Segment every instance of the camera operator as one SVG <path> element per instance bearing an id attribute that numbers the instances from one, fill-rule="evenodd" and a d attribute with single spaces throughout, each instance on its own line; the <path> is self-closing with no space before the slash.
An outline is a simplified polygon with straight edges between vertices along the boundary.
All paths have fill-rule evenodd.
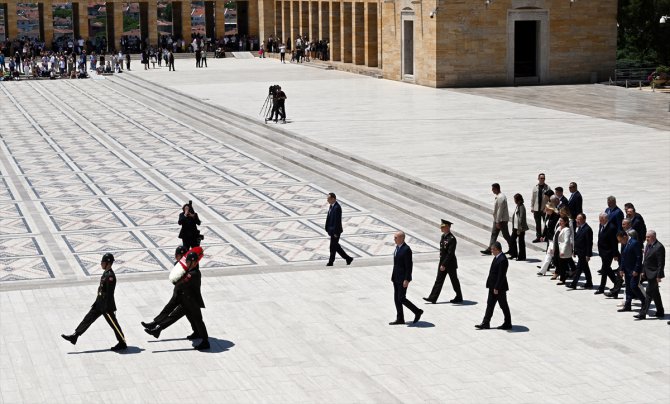
<path id="1" fill-rule="evenodd" d="M 285 101 L 287 98 L 286 94 L 282 91 L 281 87 L 277 85 L 276 90 L 273 95 L 273 113 L 270 119 L 274 118 L 275 124 L 280 117 L 282 122 L 282 123 L 286 123 Z"/>
<path id="2" fill-rule="evenodd" d="M 187 251 L 193 247 L 199 246 L 202 239 L 199 229 L 196 227 L 201 224 L 201 222 L 197 214 L 193 209 L 191 201 L 182 207 L 182 213 L 180 213 L 178 223 L 182 226 L 178 237 L 182 239 L 182 243 Z"/>

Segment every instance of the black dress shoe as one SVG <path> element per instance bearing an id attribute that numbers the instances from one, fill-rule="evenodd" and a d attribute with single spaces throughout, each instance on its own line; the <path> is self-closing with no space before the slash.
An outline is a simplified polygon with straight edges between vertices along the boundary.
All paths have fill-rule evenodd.
<path id="1" fill-rule="evenodd" d="M 333 266 L 333 263 L 327 263 L 326 266 Z"/>
<path id="2" fill-rule="evenodd" d="M 658 318 L 664 318 L 665 316 L 664 312 L 659 313 L 657 312 L 654 316 Z"/>
<path id="3" fill-rule="evenodd" d="M 604 290 L 600 289 L 599 289 L 593 294 L 595 295 L 604 294 Z"/>
<path id="4" fill-rule="evenodd" d="M 62 334 L 61 337 L 70 342 L 74 345 L 76 344 L 78 337 L 78 335 L 76 334 L 68 335 Z"/>
<path id="5" fill-rule="evenodd" d="M 352 257 L 348 258 L 346 261 L 346 265 L 350 265 L 353 262 L 354 258 Z"/>
<path id="6" fill-rule="evenodd" d="M 456 304 L 461 303 L 463 302 L 463 298 L 461 297 L 455 297 L 455 298 L 450 300 L 450 303 L 452 303 Z"/>
<path id="7" fill-rule="evenodd" d="M 511 255 L 510 254 L 509 259 L 515 259 L 515 261 L 518 257 L 519 256 Z"/>
<path id="8" fill-rule="evenodd" d="M 483 323 L 475 325 L 475 328 L 480 329 L 490 329 L 490 325 L 487 323 Z"/>
<path id="9" fill-rule="evenodd" d="M 614 292 L 609 291 L 607 292 L 605 292 L 605 296 L 608 297 L 616 299 L 618 298 L 618 292 L 612 293 Z"/>
<path id="10" fill-rule="evenodd" d="M 429 298 L 425 297 L 422 298 L 422 299 L 430 303 L 435 304 L 436 304 L 436 301 L 430 300 Z"/>
<path id="11" fill-rule="evenodd" d="M 415 324 L 419 321 L 421 317 L 424 312 L 423 310 L 419 310 L 419 313 L 415 315 L 415 317 L 413 321 L 413 324 Z"/>
<path id="12" fill-rule="evenodd" d="M 538 272 L 537 275 L 540 276 L 544 276 L 544 275 L 542 272 Z"/>
<path id="13" fill-rule="evenodd" d="M 505 323 L 495 328 L 502 330 L 511 330 L 512 328 L 512 324 L 505 324 Z"/>
<path id="14" fill-rule="evenodd" d="M 119 351 L 127 349 L 127 344 L 124 342 L 119 342 L 118 344 L 110 348 L 113 351 Z"/>
<path id="15" fill-rule="evenodd" d="M 155 338 L 159 338 L 161 331 L 161 330 L 160 326 L 157 326 L 157 327 L 153 329 L 149 329 L 145 328 L 144 330 L 147 334 L 151 335 Z"/>
<path id="16" fill-rule="evenodd" d="M 146 323 L 142 321 L 141 324 L 144 328 L 151 329 L 153 329 L 156 325 L 156 323 L 152 322 Z"/>
<path id="17" fill-rule="evenodd" d="M 588 284 L 588 283 L 584 285 L 583 288 L 586 289 L 590 290 L 593 289 L 593 284 Z"/>
<path id="18" fill-rule="evenodd" d="M 193 340 L 198 339 L 201 337 L 194 332 L 186 337 L 189 340 Z"/>
<path id="19" fill-rule="evenodd" d="M 556 284 L 557 285 L 566 285 L 566 282 L 565 281 L 561 281 Z"/>
<path id="20" fill-rule="evenodd" d="M 541 242 L 540 238 L 535 238 L 537 239 L 532 240 L 532 243 L 537 243 Z"/>
<path id="21" fill-rule="evenodd" d="M 617 312 L 628 312 L 632 311 L 632 310 L 630 306 L 626 306 L 622 307 L 623 308 L 617 310 Z"/>
<path id="22" fill-rule="evenodd" d="M 490 255 L 492 254 L 490 250 L 481 250 L 480 252 L 485 255 Z"/>
<path id="23" fill-rule="evenodd" d="M 633 317 L 640 320 L 644 320 L 646 317 L 646 315 L 642 314 L 636 314 L 638 315 L 634 315 Z"/>
<path id="24" fill-rule="evenodd" d="M 526 257 L 518 257 L 517 256 L 516 261 L 525 261 L 527 260 Z"/>
<path id="25" fill-rule="evenodd" d="M 570 285 L 566 285 L 566 288 L 574 290 L 576 290 L 577 286 L 573 284 L 568 284 Z"/>
<path id="26" fill-rule="evenodd" d="M 194 349 L 201 351 L 202 350 L 208 350 L 210 349 L 210 345 L 207 339 L 204 339 L 201 343 L 194 347 Z"/>
<path id="27" fill-rule="evenodd" d="M 405 324 L 404 320 L 400 321 L 402 320 L 395 320 L 397 321 L 390 322 L 389 325 L 403 325 Z"/>

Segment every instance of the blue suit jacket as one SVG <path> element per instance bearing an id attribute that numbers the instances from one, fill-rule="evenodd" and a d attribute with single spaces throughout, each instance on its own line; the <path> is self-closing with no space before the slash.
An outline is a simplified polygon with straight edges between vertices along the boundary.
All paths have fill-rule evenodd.
<path id="1" fill-rule="evenodd" d="M 500 255 L 494 258 L 491 265 L 488 277 L 486 283 L 486 287 L 490 289 L 496 289 L 499 291 L 505 291 L 509 290 L 506 275 L 508 268 L 508 260 L 504 254 L 500 254 Z"/>
<path id="2" fill-rule="evenodd" d="M 640 273 L 642 264 L 642 251 L 638 242 L 638 241 L 630 237 L 628 241 L 623 248 L 620 259 L 620 269 L 626 273 L 631 274 L 634 272 Z"/>
<path id="3" fill-rule="evenodd" d="M 342 221 L 342 211 L 339 204 L 336 200 L 330 209 L 326 219 L 325 228 L 326 231 L 330 236 L 335 235 L 339 235 L 343 232 Z"/>
<path id="4" fill-rule="evenodd" d="M 407 244 L 403 243 L 395 254 L 394 259 L 394 263 L 392 277 L 391 282 L 400 283 L 406 280 L 411 282 L 412 278 L 412 271 L 413 267 L 412 254 L 412 250 Z"/>
<path id="5" fill-rule="evenodd" d="M 624 218 L 624 214 L 618 206 L 616 206 L 612 209 L 608 207 L 605 211 L 608 215 L 608 221 L 613 222 L 617 225 L 617 231 L 622 230 L 622 222 Z"/>

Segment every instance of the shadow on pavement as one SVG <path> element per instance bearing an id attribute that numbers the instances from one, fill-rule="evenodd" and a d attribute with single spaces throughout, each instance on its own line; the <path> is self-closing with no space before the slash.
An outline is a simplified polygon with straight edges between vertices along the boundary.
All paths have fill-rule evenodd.
<path id="1" fill-rule="evenodd" d="M 109 348 L 105 349 L 92 350 L 73 352 L 68 352 L 70 355 L 98 353 L 108 352 L 113 353 L 125 355 L 128 354 L 136 354 L 141 353 L 144 349 L 134 346 L 127 346 L 129 347 L 122 351 L 111 351 Z"/>
<path id="2" fill-rule="evenodd" d="M 519 333 L 528 332 L 530 331 L 528 327 L 521 325 L 513 325 L 511 330 L 507 330 L 508 333 Z"/>
<path id="3" fill-rule="evenodd" d="M 408 327 L 413 328 L 431 328 L 436 326 L 432 323 L 424 321 L 420 321 L 416 323 L 412 323 L 408 324 Z"/>
<path id="4" fill-rule="evenodd" d="M 235 345 L 232 341 L 224 340 L 216 338 L 209 337 L 210 349 L 201 351 L 200 352 L 207 353 L 221 353 L 227 351 Z M 164 350 L 157 350 L 151 352 L 153 353 L 177 352 L 190 351 L 198 352 L 198 351 L 194 349 L 195 344 L 188 348 L 183 348 Z M 200 340 L 195 340 L 199 343 Z M 165 339 L 160 341 L 166 341 Z"/>

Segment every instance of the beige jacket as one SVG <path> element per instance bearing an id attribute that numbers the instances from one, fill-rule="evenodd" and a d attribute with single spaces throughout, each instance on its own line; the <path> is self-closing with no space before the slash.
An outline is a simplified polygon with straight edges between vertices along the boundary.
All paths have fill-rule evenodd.
<path id="1" fill-rule="evenodd" d="M 496 195 L 496 199 L 494 203 L 494 208 L 493 217 L 495 223 L 504 222 L 509 222 L 509 212 L 506 197 L 502 192 Z"/>

